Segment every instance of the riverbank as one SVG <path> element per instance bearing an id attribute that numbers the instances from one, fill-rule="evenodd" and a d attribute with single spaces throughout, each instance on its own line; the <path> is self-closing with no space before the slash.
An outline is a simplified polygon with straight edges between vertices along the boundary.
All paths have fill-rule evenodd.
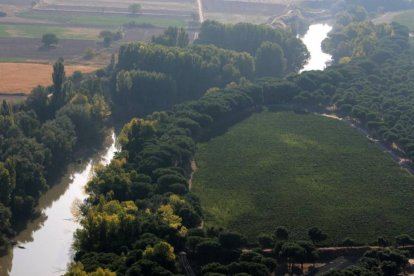
<path id="1" fill-rule="evenodd" d="M 94 167 L 98 164 L 106 165 L 110 162 L 118 148 L 116 141 L 114 132 L 111 130 L 110 134 L 104 142 L 102 149 L 97 151 L 93 154 L 85 155 L 83 159 L 87 161 L 71 163 L 68 167 L 67 172 L 62 178 L 59 183 L 53 186 L 40 198 L 37 208 L 41 215 L 28 223 L 27 227 L 16 236 L 17 246 L 10 250 L 9 254 L 0 258 L 0 275 L 52 275 L 58 273 L 64 272 L 72 257 L 71 248 L 73 241 L 73 235 L 76 229 L 79 226 L 75 219 L 77 209 L 79 205 L 87 197 L 83 189 L 93 173 Z M 48 266 L 38 266 L 46 259 L 48 260 Z M 47 250 L 43 247 L 47 244 Z"/>

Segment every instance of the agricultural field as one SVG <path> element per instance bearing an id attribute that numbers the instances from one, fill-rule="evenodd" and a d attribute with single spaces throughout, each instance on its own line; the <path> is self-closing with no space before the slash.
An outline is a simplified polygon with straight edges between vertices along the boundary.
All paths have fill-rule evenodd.
<path id="1" fill-rule="evenodd" d="M 414 32 L 414 12 L 413 10 L 402 13 L 400 13 L 394 16 L 393 21 L 394 21 L 403 25 L 407 26 L 411 32 Z"/>
<path id="2" fill-rule="evenodd" d="M 279 0 L 273 1 L 233 1 L 213 0 L 208 1 L 203 1 L 204 17 L 207 19 L 217 20 L 224 23 L 250 22 L 257 24 L 262 24 L 267 22 L 271 16 L 279 16 L 285 13 L 287 9 L 286 1 Z"/>
<path id="3" fill-rule="evenodd" d="M 99 35 L 100 31 L 99 29 L 86 28 L 68 28 L 57 26 L 32 25 L 30 24 L 2 24 L 0 27 L 0 37 L 19 37 L 38 38 L 39 42 L 43 34 L 48 33 L 53 33 L 57 35 L 60 39 L 72 39 L 93 40 L 97 40 Z"/>
<path id="4" fill-rule="evenodd" d="M 71 39 L 69 40 L 61 39 L 57 47 L 50 49 L 42 49 L 41 38 L 31 38 L 9 37 L 0 38 L 0 61 L 12 61 L 33 60 L 54 61 L 62 56 L 67 61 L 82 57 L 87 48 L 96 48 L 97 46 L 96 41 L 88 40 L 77 40 Z"/>
<path id="5" fill-rule="evenodd" d="M 52 60 L 61 56 L 75 62 L 80 62 L 87 48 L 91 48 L 101 51 L 99 33 L 104 30 L 116 31 L 121 30 L 125 23 L 135 22 L 135 24 L 144 26 L 124 30 L 125 39 L 113 44 L 113 49 L 105 49 L 106 54 L 117 52 L 120 43 L 132 41 L 148 41 L 152 35 L 162 32 L 165 27 L 172 26 L 185 27 L 192 18 L 191 12 L 184 16 L 176 14 L 182 7 L 166 2 L 165 7 L 175 7 L 171 14 L 165 9 L 165 13 L 132 15 L 128 12 L 119 12 L 115 7 L 113 11 L 108 6 L 106 10 L 92 11 L 81 8 L 79 12 L 64 7 L 68 3 L 77 4 L 71 0 L 67 3 L 56 1 L 42 2 L 42 6 L 31 7 L 30 3 L 20 2 L 15 5 L 8 1 L 0 1 L 0 10 L 6 12 L 8 16 L 0 18 L 0 53 L 0 60 L 22 60 Z M 55 33 L 60 41 L 57 49 L 50 51 L 40 51 L 42 35 L 46 33 Z M 100 7 L 96 2 L 92 1 L 77 1 L 87 6 Z M 52 8 L 51 5 L 58 5 L 61 9 Z M 191 0 L 181 1 L 182 2 L 197 3 Z M 152 28 L 145 27 L 148 23 Z M 66 47 L 69 43 L 71 47 Z"/>
<path id="6" fill-rule="evenodd" d="M 141 6 L 141 13 L 165 13 L 174 12 L 177 14 L 188 14 L 192 12 L 197 12 L 197 2 L 194 0 L 174 0 L 170 1 L 160 0 L 141 0 L 138 2 L 135 0 L 86 0 L 88 1 L 80 0 L 45 0 L 36 6 L 40 9 L 49 8 L 53 8 L 61 10 L 75 9 L 79 8 L 93 10 L 101 11 L 124 12 L 128 12 L 128 7 L 132 4 L 139 3 Z"/>
<path id="7" fill-rule="evenodd" d="M 166 27 L 171 26 L 184 27 L 187 25 L 185 18 L 177 18 L 148 15 L 135 16 L 122 14 L 121 15 L 113 14 L 85 13 L 66 12 L 56 11 L 51 12 L 49 11 L 42 11 L 32 10 L 18 13 L 17 16 L 21 18 L 39 20 L 47 20 L 51 22 L 60 23 L 71 26 L 98 28 L 107 28 L 115 30 L 120 28 L 124 24 L 132 21 L 138 24 L 150 24 L 156 27 Z"/>
<path id="8" fill-rule="evenodd" d="M 0 92 L 4 95 L 9 93 L 11 97 L 15 93 L 29 93 L 35 86 L 40 85 L 46 86 L 52 84 L 52 73 L 53 69 L 51 64 L 22 63 L 14 63 L 0 62 Z M 84 73 L 90 73 L 97 70 L 97 68 L 89 66 L 67 65 L 69 66 L 65 66 L 66 75 L 69 76 L 75 71 L 80 71 Z"/>
<path id="9" fill-rule="evenodd" d="M 204 223 L 208 226 L 223 227 L 241 232 L 252 240 L 260 233 L 272 233 L 277 226 L 288 226 L 294 238 L 306 238 L 307 229 L 316 225 L 328 234 L 328 243 L 339 243 L 347 236 L 358 242 L 371 242 L 381 235 L 390 238 L 403 233 L 414 234 L 412 223 L 414 219 L 414 177 L 395 163 L 390 156 L 383 152 L 356 130 L 337 120 L 309 114 L 296 114 L 292 112 L 274 112 L 266 111 L 254 115 L 230 128 L 225 134 L 197 146 L 196 160 L 198 168 L 192 183 L 192 190 L 200 199 L 206 215 Z"/>

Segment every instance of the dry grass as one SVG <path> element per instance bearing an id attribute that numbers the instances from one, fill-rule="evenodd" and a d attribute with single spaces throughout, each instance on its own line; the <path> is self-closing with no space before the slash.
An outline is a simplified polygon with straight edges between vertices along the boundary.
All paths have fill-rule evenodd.
<path id="1" fill-rule="evenodd" d="M 40 85 L 50 85 L 52 82 L 52 65 L 48 64 L 28 63 L 0 63 L 0 92 L 13 94 L 14 93 L 30 93 L 33 87 Z M 69 76 L 75 71 L 80 71 L 84 73 L 90 73 L 98 69 L 98 68 L 90 66 L 70 65 L 65 67 L 66 75 Z"/>

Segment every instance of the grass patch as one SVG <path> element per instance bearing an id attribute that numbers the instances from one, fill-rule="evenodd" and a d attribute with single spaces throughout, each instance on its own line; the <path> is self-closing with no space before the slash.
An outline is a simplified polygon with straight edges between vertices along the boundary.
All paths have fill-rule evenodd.
<path id="1" fill-rule="evenodd" d="M 0 57 L 0 63 L 7 62 L 13 62 L 17 63 L 22 62 L 28 62 L 26 58 L 16 57 Z"/>
<path id="2" fill-rule="evenodd" d="M 170 26 L 185 27 L 187 22 L 183 19 L 178 19 L 166 18 L 151 16 L 110 15 L 81 15 L 58 13 L 49 13 L 38 11 L 27 11 L 16 14 L 20 17 L 32 19 L 45 20 L 73 25 L 74 26 L 87 26 L 96 27 L 113 28 L 117 28 L 128 22 L 134 21 L 138 24 L 151 24 L 158 27 L 166 27 Z"/>
<path id="3" fill-rule="evenodd" d="M 406 171 L 402 169 L 386 154 L 382 152 L 357 131 L 342 122 L 314 115 L 301 115 L 288 112 L 263 112 L 254 115 L 229 129 L 225 134 L 197 146 L 196 158 L 198 167 L 193 183 L 193 191 L 200 199 L 206 215 L 205 222 L 207 226 L 218 226 L 238 231 L 253 239 L 261 232 L 273 233 L 277 226 L 288 226 L 294 238 L 307 238 L 307 229 L 314 226 L 319 227 L 329 235 L 328 243 L 338 243 L 348 236 L 359 242 L 371 242 L 381 235 L 391 238 L 402 233 L 414 234 L 412 223 L 414 219 L 414 178 Z"/>
<path id="4" fill-rule="evenodd" d="M 5 25 L 1 25 L 0 23 L 0 37 L 8 37 L 9 35 L 6 29 Z"/>
<path id="5" fill-rule="evenodd" d="M 392 20 L 400 24 L 407 26 L 412 33 L 414 30 L 414 11 L 409 11 L 396 15 Z"/>

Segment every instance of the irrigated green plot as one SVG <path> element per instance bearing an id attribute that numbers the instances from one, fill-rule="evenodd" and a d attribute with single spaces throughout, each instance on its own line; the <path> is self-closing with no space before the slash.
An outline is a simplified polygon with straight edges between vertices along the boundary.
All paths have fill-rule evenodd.
<path id="1" fill-rule="evenodd" d="M 185 27 L 187 22 L 183 19 L 178 19 L 156 16 L 148 16 L 144 15 L 140 16 L 122 15 L 81 15 L 58 13 L 49 13 L 41 11 L 29 11 L 25 12 L 18 13 L 18 17 L 41 20 L 45 20 L 62 23 L 69 24 L 73 26 L 84 26 L 108 28 L 120 28 L 124 23 L 134 22 L 137 24 L 150 24 L 157 27 L 166 27 L 170 26 Z"/>
<path id="2" fill-rule="evenodd" d="M 219 226 L 238 231 L 253 239 L 259 232 L 272 233 L 277 226 L 288 226 L 295 238 L 306 238 L 307 229 L 316 225 L 327 233 L 330 239 L 326 242 L 340 242 L 346 237 L 350 237 L 359 242 L 371 242 L 381 235 L 391 238 L 402 233 L 414 234 L 414 177 L 400 167 L 386 154 L 357 131 L 340 121 L 315 115 L 306 115 L 287 112 L 261 112 L 230 128 L 228 132 L 207 142 L 198 145 L 196 157 L 198 168 L 193 183 L 193 191 L 200 199 L 206 215 L 205 222 L 207 226 Z"/>

